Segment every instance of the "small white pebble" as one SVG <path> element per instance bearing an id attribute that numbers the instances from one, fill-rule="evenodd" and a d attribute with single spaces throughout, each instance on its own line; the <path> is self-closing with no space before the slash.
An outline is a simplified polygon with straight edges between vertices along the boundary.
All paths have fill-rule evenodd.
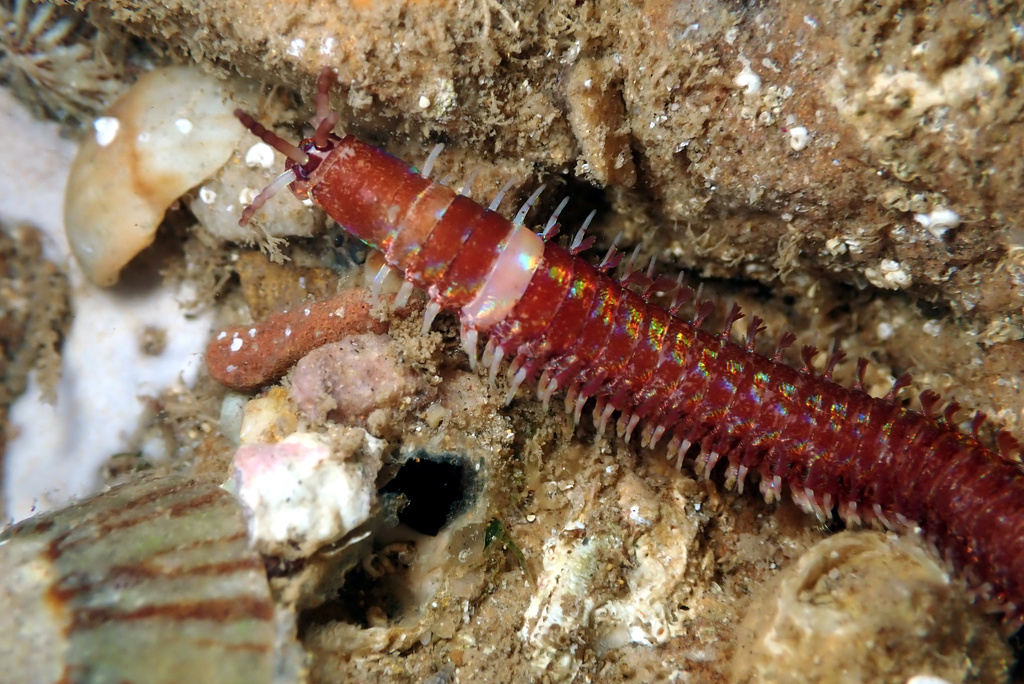
<path id="1" fill-rule="evenodd" d="M 846 252 L 847 250 L 847 246 L 845 242 L 838 238 L 834 237 L 826 241 L 825 245 L 828 252 L 834 256 L 837 256 Z"/>
<path id="2" fill-rule="evenodd" d="M 304 316 L 309 316 L 310 314 L 310 310 L 309 308 L 305 308 L 304 311 Z"/>
<path id="3" fill-rule="evenodd" d="M 421 95 L 418 100 L 418 105 L 421 109 L 425 109 L 429 108 L 431 104 L 431 99 L 424 95 Z"/>
<path id="4" fill-rule="evenodd" d="M 808 15 L 804 15 L 803 20 L 805 24 L 812 28 L 817 28 L 818 24 L 815 19 Z"/>
<path id="5" fill-rule="evenodd" d="M 321 38 L 320 47 L 320 53 L 325 56 L 332 56 L 338 44 L 338 42 L 336 38 L 332 36 Z"/>
<path id="6" fill-rule="evenodd" d="M 795 151 L 800 151 L 806 148 L 810 142 L 810 135 L 808 129 L 803 126 L 797 126 L 789 129 L 790 143 L 791 148 Z"/>
<path id="7" fill-rule="evenodd" d="M 952 684 L 948 680 L 934 675 L 915 675 L 907 680 L 906 684 Z"/>
<path id="8" fill-rule="evenodd" d="M 526 517 L 527 522 L 533 523 L 536 519 L 536 515 L 534 514 L 528 514 Z"/>
<path id="9" fill-rule="evenodd" d="M 301 38 L 295 38 L 290 42 L 287 50 L 287 54 L 293 57 L 300 57 L 306 46 L 306 42 Z"/>
<path id="10" fill-rule="evenodd" d="M 587 78 L 584 82 L 584 87 L 589 90 L 592 86 L 592 79 Z"/>
<path id="11" fill-rule="evenodd" d="M 250 338 L 254 338 L 256 334 L 256 328 L 250 328 L 248 331 L 248 335 Z"/>
<path id="12" fill-rule="evenodd" d="M 218 420 L 222 434 L 230 439 L 234 445 L 238 445 L 245 408 L 249 398 L 245 395 L 232 392 L 227 392 L 222 401 Z"/>
<path id="13" fill-rule="evenodd" d="M 900 270 L 885 273 L 883 276 L 884 280 L 895 288 L 905 287 L 911 284 L 912 280 L 909 274 L 901 268 Z"/>
<path id="14" fill-rule="evenodd" d="M 880 269 L 885 273 L 890 273 L 895 272 L 900 270 L 901 268 L 900 262 L 890 259 L 883 259 L 880 264 Z"/>
<path id="15" fill-rule="evenodd" d="M 230 347 L 230 351 L 235 352 L 239 351 L 243 345 L 243 340 L 240 338 L 234 338 L 231 343 Z"/>
<path id="16" fill-rule="evenodd" d="M 246 206 L 252 203 L 259 191 L 253 188 L 247 187 L 239 191 L 238 200 L 241 205 Z"/>
<path id="17" fill-rule="evenodd" d="M 746 62 L 740 73 L 735 77 L 734 82 L 736 85 L 744 89 L 745 94 L 750 95 L 756 94 L 760 91 L 761 83 L 761 79 L 750 67 L 749 62 Z"/>
<path id="18" fill-rule="evenodd" d="M 199 198 L 204 204 L 211 205 L 217 200 L 217 192 L 207 186 L 202 186 L 199 191 Z"/>
<path id="19" fill-rule="evenodd" d="M 192 131 L 193 127 L 193 123 L 188 119 L 184 118 L 180 118 L 174 121 L 175 127 L 184 135 L 188 134 Z"/>
<path id="20" fill-rule="evenodd" d="M 285 338 L 286 337 L 290 337 L 292 333 L 292 328 L 291 330 L 290 326 L 286 326 L 284 333 Z"/>
<path id="21" fill-rule="evenodd" d="M 955 212 L 947 208 L 937 208 L 926 214 L 915 214 L 913 218 L 936 238 L 941 238 L 948 230 L 956 228 L 960 225 L 960 216 Z"/>
<path id="22" fill-rule="evenodd" d="M 942 328 L 941 324 L 937 321 L 933 320 L 929 320 L 923 324 L 922 329 L 926 334 L 936 337 L 941 333 Z"/>
<path id="23" fill-rule="evenodd" d="M 96 142 L 102 147 L 108 146 L 115 138 L 118 132 L 120 123 L 118 119 L 114 117 L 100 117 L 93 122 L 93 126 L 96 132 Z"/>
<path id="24" fill-rule="evenodd" d="M 639 505 L 632 505 L 629 510 L 629 519 L 636 523 L 645 525 L 649 525 L 649 521 L 643 517 L 640 513 L 640 509 Z"/>
<path id="25" fill-rule="evenodd" d="M 217 339 L 218 341 L 224 339 L 227 335 L 226 331 L 222 331 L 217 335 Z"/>
<path id="26" fill-rule="evenodd" d="M 318 434 L 294 432 L 276 442 L 267 443 L 262 431 L 280 429 L 276 426 L 286 410 L 275 401 L 265 398 L 251 401 L 245 407 L 239 436 L 241 445 L 233 456 L 232 488 L 246 510 L 250 542 L 262 553 L 280 554 L 281 548 L 307 556 L 364 523 L 369 516 L 374 489 L 373 470 L 359 468 L 353 447 L 336 447 Z M 379 454 L 384 444 L 364 434 L 360 451 Z"/>
<path id="27" fill-rule="evenodd" d="M 261 141 L 251 146 L 247 151 L 245 155 L 245 162 L 248 167 L 253 168 L 271 169 L 274 165 L 274 154 L 273 149 L 267 144 Z"/>
<path id="28" fill-rule="evenodd" d="M 889 322 L 880 322 L 877 327 L 877 334 L 880 340 L 884 341 L 890 339 L 894 333 L 894 328 Z"/>

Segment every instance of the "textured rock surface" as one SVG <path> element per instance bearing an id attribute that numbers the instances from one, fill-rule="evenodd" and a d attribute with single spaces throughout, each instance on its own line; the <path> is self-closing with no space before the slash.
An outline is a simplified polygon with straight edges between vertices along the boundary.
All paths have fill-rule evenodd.
<path id="1" fill-rule="evenodd" d="M 337 67 L 341 88 L 332 100 L 343 112 L 343 126 L 416 162 L 438 138 L 449 143 L 438 170 L 458 180 L 482 165 L 476 191 L 485 197 L 512 174 L 526 191 L 540 178 L 569 185 L 584 213 L 589 209 L 579 177 L 605 186 L 597 228 L 608 236 L 620 230 L 651 253 L 702 275 L 753 281 L 800 302 L 794 308 L 782 301 L 784 328 L 817 327 L 819 348 L 836 338 L 855 353 L 870 355 L 901 370 L 913 366 L 924 385 L 953 393 L 962 404 L 983 409 L 1011 429 L 1018 429 L 1024 397 L 1015 379 L 995 388 L 1004 359 L 1021 360 L 1024 237 L 1017 194 L 1021 179 L 1020 37 L 1007 10 L 928 2 L 841 3 L 825 13 L 815 2 L 740 8 L 730 3 L 572 3 L 339 2 L 327 7 L 275 3 L 254 17 L 235 0 L 183 0 L 174 4 L 105 0 L 89 4 L 94 12 L 139 35 L 161 41 L 208 64 L 217 62 L 270 86 L 299 84 L 309 112 L 314 76 L 324 64 Z M 916 324 L 909 334 L 925 346 L 872 337 L 877 320 L 862 307 L 867 297 L 898 317 L 919 316 L 915 298 L 925 299 L 924 321 L 965 339 L 954 367 L 936 362 Z M 555 188 L 546 202 L 553 205 L 563 190 Z"/>
<path id="2" fill-rule="evenodd" d="M 957 605 L 958 582 L 915 538 L 887 538 L 879 532 L 843 532 L 814 545 L 753 601 L 747 622 L 751 647 L 734 655 L 734 671 L 737 681 L 840 682 L 889 682 L 900 684 L 921 673 L 933 674 L 951 682 L 975 679 L 979 672 L 1001 665 L 999 651 L 988 646 L 995 641 L 987 626 L 958 619 L 964 605 Z"/>
<path id="3" fill-rule="evenodd" d="M 912 366 L 919 389 L 931 387 L 1021 433 L 1021 287 L 1019 78 L 1020 32 L 1006 9 L 927 2 L 837 3 L 825 13 L 816 2 L 754 7 L 722 2 L 456 2 L 340 0 L 329 5 L 272 3 L 255 15 L 237 0 L 158 3 L 103 0 L 89 3 L 95 19 L 168 44 L 173 55 L 254 79 L 269 95 L 256 114 L 269 124 L 301 124 L 312 111 L 312 83 L 323 64 L 338 68 L 342 127 L 419 164 L 436 141 L 448 143 L 434 174 L 458 184 L 480 166 L 474 197 L 487 197 L 512 174 L 520 197 L 542 180 L 550 184 L 542 208 L 572 192 L 566 231 L 593 207 L 603 242 L 622 229 L 628 240 L 706 282 L 704 294 L 737 301 L 767 319 L 772 333 L 793 329 L 800 344 L 832 345 L 873 359 L 866 382 L 874 394 L 886 393 L 894 377 Z M 741 623 L 774 575 L 796 566 L 827 534 L 788 503 L 772 508 L 694 480 L 620 442 L 594 438 L 587 423 L 573 436 L 571 421 L 522 395 L 508 410 L 500 407 L 504 391 L 465 371 L 456 322 L 442 316 L 429 336 L 419 336 L 420 320 L 391 317 L 389 332 L 408 363 L 438 387 L 435 403 L 397 418 L 387 476 L 421 452 L 454 454 L 482 472 L 473 510 L 433 537 L 377 538 L 347 579 L 334 576 L 301 618 L 314 681 L 527 681 L 568 678 L 608 681 L 728 681 L 735 662 L 760 643 Z M 1003 681 L 1007 646 L 959 590 L 925 607 L 925 620 L 947 616 L 991 650 L 963 675 L 972 681 Z M 229 278 L 224 303 L 234 323 L 260 319 L 280 306 L 258 286 L 235 289 Z M 331 263 L 331 248 L 309 240 L 289 251 L 288 269 Z M 800 653 L 775 668 L 810 672 L 817 654 Z M 870 643 L 851 639 L 850 660 L 866 663 Z M 938 655 L 960 664 L 974 646 L 969 643 Z M 324 430 L 319 415 L 280 429 Z M 865 630 L 877 622 L 853 609 L 849 617 Z M 595 551 L 581 564 L 569 562 L 584 544 Z M 495 519 L 503 541 L 483 546 Z M 273 566 L 286 579 L 303 570 Z M 836 374 L 849 383 L 851 363 Z M 286 387 L 270 390 L 283 403 Z"/>

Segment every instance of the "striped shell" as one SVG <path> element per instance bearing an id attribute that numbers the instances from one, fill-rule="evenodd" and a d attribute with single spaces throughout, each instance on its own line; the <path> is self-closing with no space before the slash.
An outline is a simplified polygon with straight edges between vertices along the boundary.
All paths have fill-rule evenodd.
<path id="1" fill-rule="evenodd" d="M 245 522 L 236 500 L 222 488 L 177 477 L 151 478 L 120 486 L 66 508 L 23 521 L 0 534 L 0 572 L 6 585 L 0 595 L 0 655 L 5 667 L 4 681 L 31 682 L 240 683 L 272 682 L 275 664 L 274 607 L 262 560 L 248 545 Z"/>

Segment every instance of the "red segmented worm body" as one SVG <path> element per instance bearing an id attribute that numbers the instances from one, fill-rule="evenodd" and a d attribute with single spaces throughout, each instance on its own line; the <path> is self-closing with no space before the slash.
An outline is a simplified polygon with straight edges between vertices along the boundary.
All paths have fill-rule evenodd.
<path id="1" fill-rule="evenodd" d="M 821 377 L 809 369 L 814 350 L 805 350 L 806 370 L 793 369 L 778 359 L 794 337 L 785 334 L 773 359 L 752 351 L 760 322 L 755 316 L 744 346 L 730 341 L 728 331 L 741 314 L 734 307 L 721 334 L 699 328 L 710 309 L 706 302 L 691 322 L 676 317 L 674 306 L 666 310 L 648 299 L 671 288 L 638 272 L 620 281 L 607 273 L 616 260 L 607 257 L 598 268 L 576 255 L 579 240 L 568 250 L 514 222 L 421 175 L 402 161 L 355 139 L 326 134 L 333 122 L 321 111 L 316 136 L 291 152 L 285 179 L 298 197 L 312 199 L 350 233 L 384 254 L 386 263 L 430 296 L 427 325 L 439 309 L 459 311 L 466 349 L 475 367 L 478 333 L 489 335 L 483 358 L 494 373 L 503 358 L 511 358 L 512 395 L 522 382 L 534 381 L 545 404 L 555 391 L 566 391 L 566 407 L 578 419 L 584 404 L 593 397 L 595 423 L 603 430 L 612 413 L 619 412 L 618 432 L 628 439 L 638 427 L 643 445 L 652 447 L 667 434 L 669 459 L 694 455 L 696 471 L 706 477 L 723 460 L 727 485 L 742 489 L 748 473 L 757 472 L 763 497 L 778 501 L 785 485 L 800 508 L 826 519 L 835 510 L 849 524 L 878 521 L 887 527 L 916 524 L 990 595 L 1001 602 L 1009 620 L 1019 627 L 1024 609 L 1024 473 L 1019 462 L 980 444 L 975 430 L 965 435 L 953 425 L 954 404 L 939 418 L 934 411 L 938 396 L 923 392 L 924 414 L 907 409 L 895 397 L 902 380 L 885 399 L 870 397 L 859 379 L 851 389 L 831 381 L 832 368 L 842 355 L 834 353 Z M 287 145 L 242 113 L 243 124 L 279 149 Z M 267 198 L 261 197 L 243 220 Z"/>

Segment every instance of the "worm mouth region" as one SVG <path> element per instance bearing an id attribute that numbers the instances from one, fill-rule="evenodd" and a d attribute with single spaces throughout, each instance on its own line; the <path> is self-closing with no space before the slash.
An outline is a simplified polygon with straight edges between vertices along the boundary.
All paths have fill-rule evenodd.
<path id="1" fill-rule="evenodd" d="M 297 181 L 307 181 L 324 160 L 340 145 L 342 138 L 332 132 L 341 115 L 330 109 L 328 92 L 335 78 L 333 69 L 325 68 L 318 78 L 316 112 L 310 123 L 316 131 L 313 136 L 304 140 L 297 146 L 284 139 L 257 122 L 252 116 L 240 109 L 234 109 L 234 115 L 248 130 L 287 158 L 286 169 L 256 196 L 240 215 L 239 226 L 245 226 L 262 206 L 283 188 Z M 303 197 L 308 194 L 308 188 L 301 184 L 292 187 L 297 196 Z"/>

